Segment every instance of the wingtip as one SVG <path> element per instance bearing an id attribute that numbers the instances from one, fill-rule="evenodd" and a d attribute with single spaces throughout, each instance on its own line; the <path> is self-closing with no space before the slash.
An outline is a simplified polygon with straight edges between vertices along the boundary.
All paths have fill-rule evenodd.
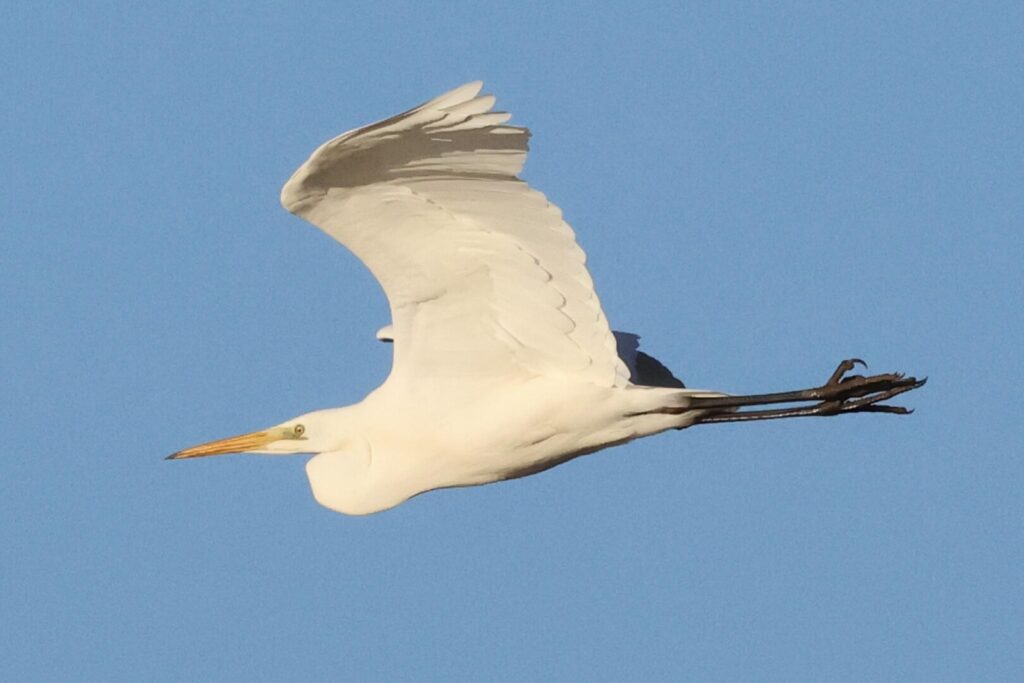
<path id="1" fill-rule="evenodd" d="M 464 84 L 448 91 L 436 97 L 425 105 L 429 108 L 445 109 L 474 99 L 481 91 L 484 85 L 482 80 L 476 80 Z"/>

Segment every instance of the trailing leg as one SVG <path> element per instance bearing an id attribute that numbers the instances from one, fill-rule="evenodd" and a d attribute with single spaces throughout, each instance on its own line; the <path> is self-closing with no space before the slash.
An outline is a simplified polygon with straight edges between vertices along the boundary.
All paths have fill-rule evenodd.
<path id="1" fill-rule="evenodd" d="M 906 415 L 912 411 L 900 406 L 880 405 L 881 402 L 924 385 L 926 380 L 892 373 L 869 376 L 847 375 L 857 364 L 867 367 L 859 358 L 842 361 L 827 382 L 820 387 L 794 391 L 742 396 L 692 397 L 689 409 L 707 411 L 696 423 L 733 422 L 811 416 L 827 416 L 858 412 L 881 412 Z M 814 402 L 811 406 L 749 410 L 740 410 L 745 407 L 804 402 Z"/>

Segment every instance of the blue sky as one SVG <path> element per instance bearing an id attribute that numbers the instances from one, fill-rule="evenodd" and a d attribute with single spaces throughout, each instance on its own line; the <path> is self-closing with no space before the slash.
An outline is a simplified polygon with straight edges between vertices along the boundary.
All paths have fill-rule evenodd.
<path id="1" fill-rule="evenodd" d="M 6 4 L 0 11 L 0 425 L 5 443 L 0 464 L 0 678 L 7 680 L 480 680 L 1007 680 L 1024 678 L 1024 471 L 1020 412 L 1024 285 L 1024 10 L 1019 3 L 741 4 L 601 4 L 584 11 L 565 3 L 383 3 L 343 8 L 335 4 Z M 747 393 L 797 388 L 822 381 L 842 357 L 861 356 L 877 371 L 904 370 L 931 377 L 927 387 L 906 397 L 916 414 L 705 427 L 655 437 L 578 460 L 536 477 L 492 486 L 428 494 L 381 515 L 351 519 L 318 507 L 309 494 L 301 458 L 226 457 L 170 464 L 162 456 L 191 443 L 270 425 L 308 410 L 357 401 L 386 376 L 391 352 L 372 337 L 389 316 L 379 287 L 353 256 L 278 206 L 279 186 L 321 141 L 479 77 L 535 136 L 525 176 L 560 205 L 579 235 L 612 326 L 634 332 L 690 385 Z"/>

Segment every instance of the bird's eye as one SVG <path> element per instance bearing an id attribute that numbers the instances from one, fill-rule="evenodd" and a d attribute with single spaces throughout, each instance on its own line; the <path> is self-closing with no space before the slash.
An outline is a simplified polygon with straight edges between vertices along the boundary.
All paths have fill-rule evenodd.
<path id="1" fill-rule="evenodd" d="M 305 428 L 303 424 L 298 424 L 293 427 L 293 434 L 297 437 L 301 437 L 305 432 Z"/>

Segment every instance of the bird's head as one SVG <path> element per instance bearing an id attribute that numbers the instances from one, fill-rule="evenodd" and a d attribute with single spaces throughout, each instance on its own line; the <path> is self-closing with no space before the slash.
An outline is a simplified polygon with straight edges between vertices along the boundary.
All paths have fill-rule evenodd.
<path id="1" fill-rule="evenodd" d="M 183 449 L 172 454 L 166 458 L 174 460 L 232 453 L 287 454 L 310 453 L 318 453 L 330 450 L 334 447 L 336 439 L 336 421 L 332 421 L 327 414 L 334 411 L 319 411 L 297 417 L 275 426 L 262 430 L 216 440 Z"/>

